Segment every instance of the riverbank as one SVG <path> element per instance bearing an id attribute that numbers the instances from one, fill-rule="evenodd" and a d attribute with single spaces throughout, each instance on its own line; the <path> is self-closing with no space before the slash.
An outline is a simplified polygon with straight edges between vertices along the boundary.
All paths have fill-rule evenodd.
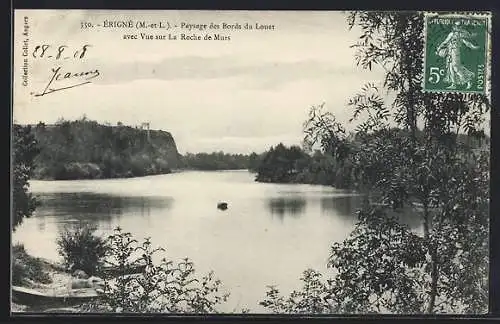
<path id="1" fill-rule="evenodd" d="M 74 278 L 71 274 L 65 271 L 62 264 L 27 254 L 22 245 L 15 245 L 12 249 L 12 285 L 19 286 L 35 290 L 41 292 L 55 292 L 67 290 Z M 47 311 L 24 305 L 11 301 L 11 312 Z M 75 308 L 72 310 L 76 311 L 79 309 Z"/>
<path id="2" fill-rule="evenodd" d="M 167 167 L 159 168 L 153 168 L 137 170 L 129 170 L 122 172 L 118 172 L 114 171 L 110 172 L 104 172 L 102 167 L 94 163 L 86 163 L 72 162 L 62 166 L 60 171 L 56 172 L 54 177 L 54 172 L 48 172 L 40 168 L 35 169 L 33 180 L 46 180 L 50 181 L 57 180 L 83 180 L 106 179 L 133 178 L 146 176 L 168 174 L 173 173 L 171 169 Z"/>
<path id="3" fill-rule="evenodd" d="M 256 172 L 246 169 L 216 169 L 218 170 L 212 169 L 208 170 L 192 168 L 183 168 L 181 169 L 173 169 L 163 172 L 154 173 L 139 175 L 134 175 L 130 173 L 108 177 L 101 176 L 97 177 L 90 177 L 84 176 L 72 178 L 64 179 L 58 179 L 50 177 L 46 177 L 34 176 L 32 180 L 45 181 L 54 181 L 77 180 L 99 180 L 122 179 L 127 179 L 138 178 L 142 177 L 159 175 L 176 174 L 178 173 L 196 171 L 213 172 L 228 171 L 226 172 L 237 171 L 247 171 L 251 173 L 255 173 Z"/>

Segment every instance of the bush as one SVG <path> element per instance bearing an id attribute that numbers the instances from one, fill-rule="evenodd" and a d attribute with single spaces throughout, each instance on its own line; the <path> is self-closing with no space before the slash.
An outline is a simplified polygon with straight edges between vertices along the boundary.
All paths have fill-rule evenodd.
<path id="1" fill-rule="evenodd" d="M 308 269 L 303 272 L 300 280 L 304 283 L 300 290 L 295 290 L 287 297 L 282 296 L 277 288 L 272 285 L 267 287 L 266 298 L 262 301 L 259 304 L 274 313 L 305 314 L 324 314 L 333 313 L 337 310 L 331 300 L 328 282 L 324 282 L 320 273 L 312 269 Z"/>
<path id="2" fill-rule="evenodd" d="M 24 246 L 25 245 L 19 244 L 12 246 L 12 285 L 23 285 L 27 279 L 28 280 L 45 284 L 51 282 L 51 279 L 48 273 L 43 267 L 43 263 L 40 259 L 32 257 L 26 253 Z"/>
<path id="3" fill-rule="evenodd" d="M 86 311 L 123 312 L 145 312 L 178 313 L 182 312 L 203 313 L 216 313 L 216 305 L 226 301 L 229 294 L 219 292 L 221 281 L 215 278 L 213 272 L 201 277 L 195 275 L 194 264 L 186 258 L 177 263 L 164 259 L 158 264 L 153 264 L 153 256 L 163 248 L 153 248 L 148 238 L 140 243 L 132 237 L 130 233 L 123 232 L 118 227 L 109 238 L 109 252 L 107 261 L 118 268 L 120 273 L 126 273 L 128 269 L 136 264 L 146 264 L 145 269 L 139 275 L 120 276 L 113 278 L 105 278 L 104 287 L 104 298 L 97 304 L 91 304 L 86 307 Z"/>
<path id="4" fill-rule="evenodd" d="M 58 250 L 59 254 L 63 257 L 66 268 L 71 271 L 78 270 L 82 270 L 89 275 L 94 275 L 102 264 L 103 260 L 106 255 L 108 247 L 105 239 L 95 235 L 96 227 L 88 225 L 80 225 L 66 230 L 62 232 L 57 240 Z"/>

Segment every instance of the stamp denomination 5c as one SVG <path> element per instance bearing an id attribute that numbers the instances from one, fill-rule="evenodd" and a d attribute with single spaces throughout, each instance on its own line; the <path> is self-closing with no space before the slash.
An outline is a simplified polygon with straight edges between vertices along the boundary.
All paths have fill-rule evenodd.
<path id="1" fill-rule="evenodd" d="M 487 16 L 438 14 L 425 16 L 425 49 L 423 90 L 433 92 L 462 92 L 485 93 L 486 75 L 488 64 L 488 34 L 489 22 Z"/>

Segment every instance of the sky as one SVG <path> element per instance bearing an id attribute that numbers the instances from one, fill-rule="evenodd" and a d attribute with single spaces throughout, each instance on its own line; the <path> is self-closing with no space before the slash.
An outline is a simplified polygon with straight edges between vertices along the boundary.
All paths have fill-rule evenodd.
<path id="1" fill-rule="evenodd" d="M 14 96 L 13 119 L 19 123 L 53 123 L 59 119 L 73 120 L 84 116 L 102 123 L 133 125 L 149 122 L 152 129 L 161 129 L 172 133 L 180 153 L 221 151 L 233 153 L 261 152 L 280 142 L 289 145 L 302 143 L 302 125 L 311 106 L 322 104 L 345 124 L 352 115 L 352 109 L 347 107 L 347 101 L 367 82 L 379 82 L 382 78 L 382 71 L 369 72 L 355 65 L 353 45 L 360 35 L 358 29 L 349 31 L 344 12 L 280 12 L 124 11 L 25 10 L 15 12 L 14 75 Z M 179 25 L 183 22 L 190 24 L 228 23 L 274 25 L 274 30 L 208 30 L 196 32 L 201 36 L 217 33 L 230 36 L 230 41 L 212 40 L 203 41 L 179 40 L 123 40 L 123 34 L 138 34 L 143 30 L 103 27 L 81 29 L 81 22 L 103 25 L 105 20 L 131 20 L 135 21 L 162 22 Z M 67 54 L 86 44 L 90 44 L 83 60 L 28 57 L 28 86 L 22 84 L 22 41 L 28 38 L 29 54 L 39 44 L 67 45 Z M 99 75 L 89 84 L 36 97 L 31 94 L 42 92 L 58 67 L 62 73 L 99 70 Z M 169 31 L 159 30 L 146 32 L 154 34 L 194 34 L 178 27 Z M 28 19 L 28 36 L 22 36 L 26 16 Z"/>

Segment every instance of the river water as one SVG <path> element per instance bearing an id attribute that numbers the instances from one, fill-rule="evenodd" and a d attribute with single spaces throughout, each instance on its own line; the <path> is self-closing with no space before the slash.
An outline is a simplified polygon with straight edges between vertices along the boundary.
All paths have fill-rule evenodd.
<path id="1" fill-rule="evenodd" d="M 202 274 L 212 270 L 223 283 L 223 288 L 231 293 L 229 301 L 219 310 L 240 312 L 242 308 L 249 308 L 253 313 L 266 311 L 257 303 L 265 297 L 266 285 L 276 284 L 280 291 L 287 293 L 300 287 L 299 277 L 305 269 L 312 268 L 328 273 L 326 265 L 331 243 L 345 239 L 356 223 L 355 210 L 360 205 L 362 197 L 353 193 L 325 186 L 293 184 L 270 184 L 254 182 L 254 175 L 246 171 L 187 171 L 172 174 L 124 179 L 64 181 L 31 181 L 31 189 L 42 203 L 32 218 L 26 219 L 13 235 L 13 242 L 23 242 L 29 254 L 53 260 L 59 260 L 55 241 L 60 231 L 72 223 L 85 222 L 96 224 L 100 234 L 108 234 L 117 226 L 139 238 L 151 237 L 152 244 L 166 248 L 166 257 L 177 261 L 187 256 L 194 262 L 197 273 Z M 227 201 L 229 208 L 224 211 L 215 208 L 219 201 Z"/>

